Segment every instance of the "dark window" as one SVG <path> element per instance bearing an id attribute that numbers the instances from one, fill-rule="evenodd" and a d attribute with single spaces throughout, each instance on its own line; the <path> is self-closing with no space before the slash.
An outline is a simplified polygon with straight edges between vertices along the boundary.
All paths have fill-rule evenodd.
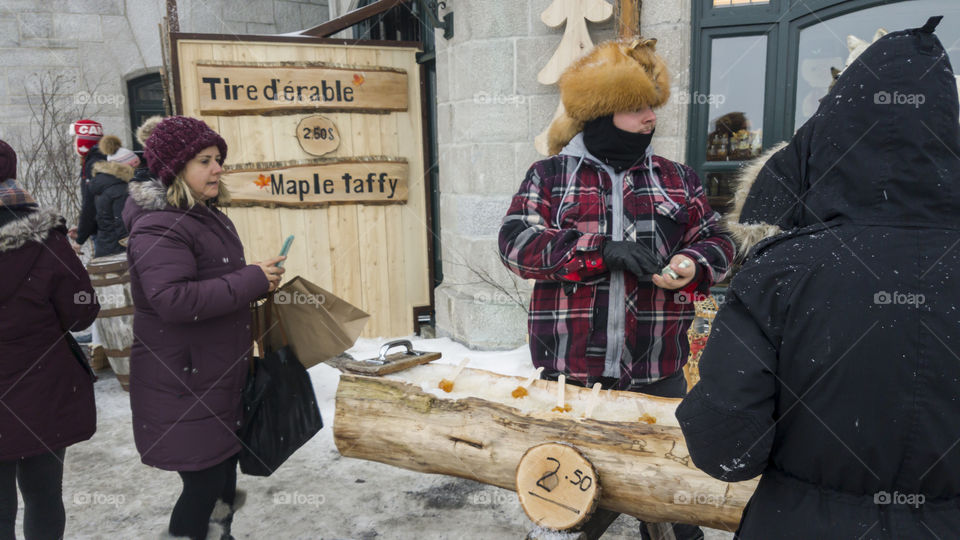
<path id="1" fill-rule="evenodd" d="M 354 37 L 356 39 L 402 41 L 421 41 L 421 31 L 420 2 L 404 2 L 385 12 L 359 23 L 353 27 Z M 360 8 L 374 3 L 377 0 L 360 0 L 356 8 Z"/>
<path id="2" fill-rule="evenodd" d="M 135 133 L 137 128 L 148 118 L 152 116 L 165 114 L 163 89 L 160 75 L 158 73 L 145 75 L 131 80 L 127 83 L 131 129 L 131 133 Z M 134 150 L 143 150 L 141 146 L 134 135 L 133 140 Z"/>
<path id="3" fill-rule="evenodd" d="M 687 160 L 701 175 L 712 205 L 723 212 L 730 200 L 732 181 L 743 162 L 781 141 L 787 140 L 813 114 L 832 81 L 831 68 L 843 70 L 849 58 L 848 36 L 855 36 L 850 45 L 872 42 L 879 27 L 892 31 L 922 26 L 931 15 L 945 15 L 937 31 L 955 66 L 960 59 L 960 4 L 954 0 L 770 0 L 765 2 L 742 0 L 693 0 L 693 59 Z"/>

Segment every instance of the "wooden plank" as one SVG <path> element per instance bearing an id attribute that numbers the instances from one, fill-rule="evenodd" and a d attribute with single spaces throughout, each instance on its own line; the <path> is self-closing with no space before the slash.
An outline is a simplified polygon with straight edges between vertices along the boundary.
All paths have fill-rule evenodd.
<path id="1" fill-rule="evenodd" d="M 404 203 L 408 195 L 408 164 L 402 161 L 368 160 L 353 159 L 332 161 L 317 160 L 310 164 L 285 166 L 258 166 L 262 164 L 246 164 L 240 169 L 232 169 L 222 176 L 233 196 L 233 201 L 237 203 L 252 203 L 304 207 L 350 202 L 393 203 Z M 370 126 L 373 122 L 379 131 L 379 124 L 376 117 L 368 114 L 364 123 L 367 140 L 374 138 Z"/>
<path id="2" fill-rule="evenodd" d="M 300 33 L 308 36 L 327 37 L 355 25 L 356 24 L 385 12 L 402 3 L 411 1 L 409 0 L 378 0 L 372 4 L 351 11 L 335 19 L 303 31 Z"/>
<path id="3" fill-rule="evenodd" d="M 387 259 L 387 248 L 389 244 L 386 225 L 385 208 L 379 206 L 362 205 L 358 207 L 358 217 L 360 244 L 361 274 L 366 289 L 365 300 L 365 311 L 371 314 L 370 330 L 373 335 L 386 337 L 391 335 L 390 321 L 391 317 L 390 305 L 393 300 L 389 288 L 389 267 Z M 372 115 L 366 115 L 362 120 L 364 139 L 368 151 L 374 153 L 380 152 L 379 118 Z"/>
<path id="4" fill-rule="evenodd" d="M 389 336 L 402 336 L 411 334 L 413 330 L 412 304 L 406 286 L 408 270 L 405 263 L 407 240 L 404 236 L 403 214 L 409 210 L 403 207 L 391 206 L 385 207 L 387 238 L 387 251 L 388 287 L 391 300 L 389 311 L 390 328 Z M 386 155 L 400 155 L 398 120 L 398 112 L 380 118 L 380 130 L 382 134 L 381 147 Z M 402 51 L 378 51 L 378 62 L 382 65 L 403 65 L 404 60 Z M 414 191 L 414 198 L 422 198 L 422 190 Z M 405 156 L 408 160 L 412 159 L 419 163 L 422 159 L 415 156 Z"/>
<path id="5" fill-rule="evenodd" d="M 387 239 L 385 217 L 382 208 L 363 205 L 357 207 L 358 231 L 360 263 L 360 275 L 364 285 L 364 300 L 363 309 L 372 316 L 365 331 L 370 337 L 389 336 L 390 298 L 387 275 L 386 252 Z M 353 135 L 354 151 L 359 155 L 381 155 L 381 137 L 379 131 L 379 119 L 376 115 L 358 115 L 353 116 Z M 377 53 L 373 50 L 348 50 L 347 55 L 349 63 L 368 65 L 377 65 Z"/>
<path id="6" fill-rule="evenodd" d="M 376 112 L 406 110 L 408 105 L 407 74 L 373 67 L 335 67 L 327 65 L 269 65 L 241 66 L 204 63 L 197 64 L 197 91 L 200 100 L 199 107 L 203 114 L 221 115 L 286 114 L 291 112 L 332 110 Z"/>
<path id="7" fill-rule="evenodd" d="M 328 259 L 323 252 L 317 253 L 316 237 L 322 237 L 324 242 L 318 247 L 322 250 L 327 243 L 327 230 L 313 231 L 307 225 L 306 216 L 316 210 L 278 208 L 277 212 L 283 238 L 293 233 L 296 237 L 285 266 L 287 270 L 287 280 L 299 275 L 312 282 L 319 285 L 318 274 L 311 270 L 311 259 L 320 255 L 319 259 L 326 264 Z M 291 135 L 295 136 L 295 128 L 299 121 L 296 116 L 276 116 L 270 118 L 271 130 L 275 159 L 281 160 L 302 159 L 306 154 L 291 141 Z M 303 62 L 315 60 L 314 47 L 294 45 L 286 46 L 271 46 L 265 54 L 263 58 L 273 61 L 281 60 Z"/>
<path id="8" fill-rule="evenodd" d="M 421 104 L 419 100 L 412 100 L 409 111 L 395 114 L 400 132 L 413 134 L 411 137 L 398 137 L 399 155 L 407 157 L 411 164 L 410 175 L 410 196 L 403 212 L 403 235 L 405 275 L 406 281 L 405 288 L 410 307 L 429 305 L 431 284 L 429 278 L 429 262 L 427 222 L 426 192 L 422 133 L 423 133 Z M 419 72 L 409 78 L 411 86 L 408 91 L 419 94 Z M 412 74 L 416 62 L 414 54 L 404 54 L 405 61 Z"/>
<path id="9" fill-rule="evenodd" d="M 196 105 L 199 101 L 196 82 L 196 64 L 199 58 L 213 58 L 214 46 L 208 42 L 184 40 L 178 42 L 181 92 L 183 114 L 188 116 L 199 117 L 199 109 Z"/>
<path id="10" fill-rule="evenodd" d="M 301 211 L 304 227 L 304 233 L 309 243 L 310 249 L 304 271 L 305 275 L 311 276 L 311 280 L 318 285 L 335 293 L 332 279 L 331 254 L 329 231 L 329 213 L 326 207 Z M 312 46 L 304 46 L 300 48 L 303 52 L 304 58 L 311 60 L 318 61 L 323 59 L 324 53 L 322 49 Z M 340 144 L 342 144 L 342 134 L 340 137 Z M 324 115 L 332 120 L 329 115 Z"/>
<path id="11" fill-rule="evenodd" d="M 356 306 L 363 306 L 363 286 L 359 271 L 361 264 L 360 260 L 357 209 L 354 205 L 337 205 L 329 208 L 329 229 L 330 260 L 333 286 L 331 292 Z M 341 147 L 336 153 L 342 155 L 358 155 L 354 146 L 353 123 L 353 115 L 338 114 L 338 124 L 342 137 Z M 348 56 L 346 48 L 325 48 L 318 51 L 318 56 L 323 55 L 322 59 L 347 63 Z"/>

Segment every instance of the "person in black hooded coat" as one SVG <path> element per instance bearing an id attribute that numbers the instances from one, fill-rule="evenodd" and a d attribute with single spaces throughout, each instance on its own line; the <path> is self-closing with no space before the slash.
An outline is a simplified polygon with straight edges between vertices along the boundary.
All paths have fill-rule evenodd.
<path id="1" fill-rule="evenodd" d="M 960 277 L 960 123 L 960 112 L 952 68 L 942 45 L 933 32 L 940 18 L 933 18 L 924 27 L 889 34 L 871 46 L 840 78 L 813 116 L 786 146 L 773 154 L 742 188 L 748 195 L 739 197 L 734 238 L 753 240 L 771 232 L 784 231 L 753 246 L 718 315 L 700 363 L 702 378 L 676 411 L 694 464 L 714 477 L 733 482 L 763 476 L 744 512 L 737 536 L 744 539 L 798 539 L 955 538 L 960 528 Z"/>
<path id="2" fill-rule="evenodd" d="M 122 143 L 116 136 L 108 135 L 100 140 L 97 146 L 101 153 L 107 156 L 107 159 L 96 162 L 91 169 L 93 177 L 87 185 L 87 189 L 92 200 L 93 224 L 86 229 L 94 230 L 94 257 L 102 257 L 125 252 L 125 248 L 120 242 L 129 235 L 121 216 L 128 194 L 128 184 L 134 176 L 141 159 L 132 152 L 122 147 Z M 80 217 L 80 224 L 90 222 L 89 209 L 84 209 Z M 78 237 L 78 243 L 82 244 L 85 238 Z M 86 230 L 81 226 L 80 231 Z"/>

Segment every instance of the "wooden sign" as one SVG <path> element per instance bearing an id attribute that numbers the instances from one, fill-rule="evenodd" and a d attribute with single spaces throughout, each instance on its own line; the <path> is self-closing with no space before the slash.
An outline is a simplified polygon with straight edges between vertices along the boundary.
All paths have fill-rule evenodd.
<path id="1" fill-rule="evenodd" d="M 408 110 L 408 76 L 405 70 L 372 66 L 343 66 L 334 64 L 311 62 L 258 63 L 253 64 L 218 62 L 201 62 L 196 64 L 200 113 L 206 115 L 233 115 L 318 110 L 379 112 Z"/>
<path id="2" fill-rule="evenodd" d="M 296 129 L 297 137 L 301 147 L 307 153 L 316 156 L 321 156 L 336 150 L 340 144 L 340 135 L 334 123 L 328 118 L 318 115 L 314 115 L 305 118 L 299 123 Z"/>
<path id="3" fill-rule="evenodd" d="M 583 455 L 572 446 L 559 443 L 547 443 L 530 448 L 521 459 L 516 472 L 516 489 L 522 506 L 528 517 L 538 525 L 557 530 L 567 530 L 584 524 L 595 511 L 600 494 L 599 483 L 595 468 Z"/>
<path id="4" fill-rule="evenodd" d="M 273 167 L 251 166 L 240 166 L 225 173 L 222 178 L 230 191 L 233 203 L 252 203 L 299 207 L 321 206 L 333 203 L 357 203 L 361 202 L 398 203 L 407 202 L 409 169 L 406 159 L 373 158 L 369 160 L 354 159 L 323 161 L 313 164 L 298 163 Z"/>

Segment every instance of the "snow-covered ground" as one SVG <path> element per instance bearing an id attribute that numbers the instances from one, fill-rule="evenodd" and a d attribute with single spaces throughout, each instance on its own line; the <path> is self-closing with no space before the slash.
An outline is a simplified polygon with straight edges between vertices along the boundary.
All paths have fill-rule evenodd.
<path id="1" fill-rule="evenodd" d="M 339 378 L 338 370 L 323 364 L 311 368 L 310 372 L 326 427 L 268 479 L 239 475 L 239 488 L 248 491 L 247 505 L 236 514 L 233 530 L 235 538 L 256 540 L 385 539 L 522 539 L 531 528 L 514 492 L 448 476 L 422 474 L 378 463 L 341 457 L 333 444 L 334 395 Z M 67 450 L 63 486 L 67 520 L 66 539 L 156 539 L 166 528 L 170 511 L 182 487 L 177 474 L 142 465 L 134 446 L 128 397 L 110 371 L 105 371 L 96 384 L 99 429 L 91 440 L 71 447 Z M 426 340 L 411 337 L 416 349 L 443 352 L 441 363 L 456 364 L 468 356 L 472 367 L 514 375 L 528 375 L 533 370 L 527 348 L 506 352 L 473 351 L 446 338 Z M 639 538 L 637 520 L 622 515 L 603 538 L 608 539 Z M 361 340 L 348 352 L 357 358 L 374 357 L 384 340 Z M 707 531 L 707 540 L 732 539 L 731 533 Z M 17 518 L 22 521 L 22 505 Z M 18 522 L 18 537 L 23 526 Z"/>

